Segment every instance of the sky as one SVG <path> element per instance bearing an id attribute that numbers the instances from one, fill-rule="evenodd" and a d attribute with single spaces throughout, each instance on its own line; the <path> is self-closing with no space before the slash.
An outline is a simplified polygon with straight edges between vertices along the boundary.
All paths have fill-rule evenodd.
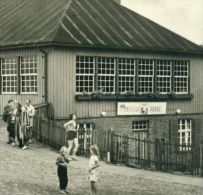
<path id="1" fill-rule="evenodd" d="M 144 16 L 165 27 L 180 35 L 193 42 L 199 45 L 202 44 L 203 46 L 203 0 L 121 0 L 121 4 L 126 7 Z"/>

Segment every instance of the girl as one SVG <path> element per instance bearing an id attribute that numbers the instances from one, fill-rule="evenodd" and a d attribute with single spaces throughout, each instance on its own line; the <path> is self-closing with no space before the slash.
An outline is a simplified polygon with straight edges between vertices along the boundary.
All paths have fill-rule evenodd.
<path id="1" fill-rule="evenodd" d="M 89 164 L 88 170 L 89 174 L 88 180 L 89 179 L 91 186 L 92 194 L 96 194 L 97 192 L 96 185 L 96 181 L 98 181 L 98 175 L 99 159 L 99 150 L 97 146 L 98 145 L 92 145 L 90 148 L 90 156 L 91 154 Z"/>
<path id="2" fill-rule="evenodd" d="M 57 173 L 59 178 L 60 192 L 61 193 L 66 194 L 64 193 L 68 193 L 68 191 L 66 190 L 68 182 L 67 163 L 68 165 L 69 161 L 66 157 L 67 149 L 64 145 L 62 148 L 61 146 L 60 152 L 60 156 L 57 157 L 56 164 L 58 166 Z"/>
<path id="3" fill-rule="evenodd" d="M 22 145 L 23 145 L 22 149 L 24 150 L 28 149 L 29 143 L 29 134 L 30 120 L 29 115 L 25 107 L 23 105 L 21 114 L 20 119 L 20 137 L 22 140 Z"/>
<path id="4" fill-rule="evenodd" d="M 64 127 L 66 131 L 65 142 L 65 146 L 67 141 L 68 141 L 68 147 L 67 154 L 69 158 L 69 160 L 78 160 L 76 159 L 76 155 L 78 148 L 78 142 L 76 126 L 76 116 L 77 115 L 74 114 L 70 115 L 71 120 L 64 124 Z M 70 158 L 70 153 L 73 148 L 72 158 L 71 156 Z M 73 147 L 74 144 L 74 149 Z"/>

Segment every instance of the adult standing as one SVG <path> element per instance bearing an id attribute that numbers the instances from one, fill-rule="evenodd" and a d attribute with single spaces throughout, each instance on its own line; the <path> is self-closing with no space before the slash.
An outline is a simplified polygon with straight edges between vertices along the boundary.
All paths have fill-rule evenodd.
<path id="1" fill-rule="evenodd" d="M 21 118 L 22 107 L 20 103 L 16 101 L 15 102 L 14 108 L 15 120 L 15 135 L 17 138 L 18 142 L 18 146 L 22 148 L 23 144 L 22 146 L 23 142 L 21 128 L 21 122 L 20 118 Z"/>
<path id="2" fill-rule="evenodd" d="M 30 119 L 29 115 L 25 106 L 22 107 L 22 112 L 20 118 L 20 130 L 22 142 L 23 147 L 22 148 L 23 150 L 27 149 L 29 145 L 30 133 Z"/>
<path id="3" fill-rule="evenodd" d="M 32 100 L 28 99 L 26 101 L 26 105 L 25 107 L 29 117 L 29 128 L 28 133 L 29 139 L 29 143 L 31 143 L 32 139 L 32 134 L 34 119 L 35 112 L 35 108 L 32 106 L 31 101 Z"/>
<path id="4" fill-rule="evenodd" d="M 10 115 L 13 109 L 14 102 L 13 100 L 9 100 L 7 104 L 4 108 L 4 110 L 2 120 L 6 122 L 7 122 L 7 129 L 8 135 L 8 139 L 7 143 L 10 144 L 12 143 L 11 137 L 10 134 L 11 136 L 10 131 L 10 127 L 9 129 L 10 123 L 9 124 L 10 120 Z"/>
<path id="5" fill-rule="evenodd" d="M 78 142 L 76 124 L 76 116 L 75 114 L 71 114 L 70 117 L 71 120 L 64 124 L 64 127 L 66 131 L 65 142 L 66 145 L 68 141 L 68 145 L 67 154 L 70 160 L 78 160 L 76 159 L 76 155 L 78 148 Z M 71 150 L 73 150 L 72 155 L 71 154 Z"/>

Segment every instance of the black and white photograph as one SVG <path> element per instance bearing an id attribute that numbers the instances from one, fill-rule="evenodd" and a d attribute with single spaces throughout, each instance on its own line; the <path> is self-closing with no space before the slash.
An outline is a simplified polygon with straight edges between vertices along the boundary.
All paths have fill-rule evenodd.
<path id="1" fill-rule="evenodd" d="M 0 0 L 0 195 L 58 195 L 62 194 L 77 195 L 203 195 L 203 0 Z"/>

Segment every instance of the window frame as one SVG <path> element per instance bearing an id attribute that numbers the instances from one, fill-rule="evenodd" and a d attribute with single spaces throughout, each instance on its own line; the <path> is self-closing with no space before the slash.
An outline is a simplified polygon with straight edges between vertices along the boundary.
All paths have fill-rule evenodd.
<path id="1" fill-rule="evenodd" d="M 183 99 L 190 99 L 193 97 L 190 93 L 190 81 L 189 77 L 190 73 L 190 61 L 186 59 L 169 59 L 165 58 L 161 59 L 161 58 L 157 59 L 149 58 L 138 58 L 122 57 L 102 56 L 80 55 L 76 55 L 76 59 L 78 57 L 92 57 L 94 60 L 94 74 L 93 78 L 94 80 L 93 89 L 94 87 L 93 92 L 89 92 L 88 95 L 97 93 L 106 95 L 111 94 L 111 95 L 116 94 L 124 95 L 127 93 L 121 93 L 123 92 L 119 89 L 122 87 L 119 82 L 122 81 L 119 79 L 128 75 L 125 75 L 119 74 L 119 65 L 122 64 L 118 61 L 123 59 L 123 62 L 129 60 L 134 60 L 134 76 L 130 75 L 131 78 L 132 76 L 134 81 L 133 86 L 133 91 L 127 94 L 131 95 L 135 95 L 142 96 L 151 95 L 155 97 L 157 97 L 157 95 L 168 96 L 165 98 L 169 99 L 174 96 L 183 95 Z M 103 74 L 104 77 L 105 76 L 113 76 L 114 78 L 113 82 L 114 84 L 113 88 L 114 88 L 113 92 L 102 92 L 102 90 L 99 90 L 99 81 L 98 77 L 102 75 L 102 74 L 99 74 L 98 67 L 98 58 L 110 58 L 114 59 L 114 74 Z M 187 63 L 187 84 L 186 89 L 187 87 L 187 93 L 181 93 L 175 92 L 175 86 L 174 63 L 175 61 L 179 61 L 182 63 Z M 151 86 L 151 90 L 146 91 L 142 92 L 139 90 L 139 78 L 150 78 L 152 79 L 148 82 L 152 84 L 148 87 L 149 89 Z M 151 74 L 144 75 L 140 75 L 139 72 L 139 60 L 144 61 L 146 61 L 145 62 L 149 60 L 149 64 L 153 68 L 148 70 L 147 68 L 140 71 L 146 71 L 150 72 L 151 70 Z M 159 61 L 168 62 L 167 66 L 170 67 L 169 75 L 160 75 L 157 72 L 160 65 L 159 66 Z M 169 81 L 165 80 L 165 85 L 167 89 L 167 81 L 169 84 L 169 90 L 165 89 L 167 90 L 165 92 L 158 90 L 158 78 L 169 78 Z M 86 95 L 86 93 L 82 92 L 77 92 L 76 90 L 76 95 L 78 95 L 82 94 Z M 129 83 L 131 82 L 129 81 L 125 81 Z M 125 64 L 122 65 L 125 66 Z M 165 66 L 164 63 L 163 66 Z M 76 87 L 77 89 L 77 84 Z"/>
<path id="2" fill-rule="evenodd" d="M 80 94 L 87 93 L 89 94 L 90 92 L 90 94 L 94 92 L 95 86 L 95 58 L 91 56 L 76 56 L 76 77 L 78 76 L 93 76 L 93 87 L 92 85 L 93 91 L 92 92 L 86 91 L 88 92 L 78 92 L 77 90 L 78 86 L 77 85 L 77 80 L 78 82 L 77 77 L 76 80 L 76 94 Z M 80 57 L 84 57 L 93 58 L 93 74 L 86 74 L 85 72 L 83 73 L 77 73 L 77 58 L 79 58 Z"/>
<path id="3" fill-rule="evenodd" d="M 190 92 L 190 88 L 189 84 L 190 84 L 189 80 L 190 76 L 190 64 L 189 62 L 191 61 L 187 60 L 173 60 L 173 64 L 174 72 L 173 77 L 174 77 L 173 81 L 174 81 L 173 85 L 175 94 L 188 94 Z M 183 76 L 177 75 L 179 76 L 174 75 L 176 74 L 175 66 L 176 66 L 175 62 L 181 62 L 179 63 L 184 62 L 188 63 L 187 64 L 187 76 Z M 186 80 L 187 88 L 186 86 L 187 90 L 186 92 L 177 92 L 176 89 L 176 78 L 177 78 L 181 79 L 180 78 L 184 79 L 184 78 L 188 80 Z"/>
<path id="4" fill-rule="evenodd" d="M 172 90 L 172 81 L 173 73 L 172 75 L 173 64 L 172 60 L 157 60 L 156 63 L 156 76 L 155 78 L 156 82 L 155 80 L 156 84 L 156 89 L 155 87 L 156 92 L 162 94 L 166 94 L 170 93 Z M 169 92 L 167 91 L 166 92 L 160 91 L 158 84 L 158 78 L 167 78 L 171 79 L 169 81 L 170 88 L 169 86 Z M 170 70 L 168 70 L 170 73 L 170 75 L 163 75 L 157 73 L 166 71 L 164 69 L 166 66 L 170 67 Z M 170 61 L 170 64 L 166 63 L 168 64 L 159 64 L 160 61 L 163 61 L 163 63 L 168 61 L 169 63 Z M 162 65 L 164 67 L 163 70 L 161 71 L 158 67 Z M 167 84 L 167 80 L 165 83 Z M 162 86 L 161 88 L 163 88 Z M 167 87 L 165 88 L 167 89 Z"/>
<path id="5" fill-rule="evenodd" d="M 192 142 L 192 138 L 193 124 L 193 120 L 188 118 L 188 119 L 178 119 L 178 144 L 181 152 L 182 151 L 186 151 L 191 150 Z M 185 121 L 184 126 L 185 124 L 185 128 L 183 130 L 183 121 Z M 188 124 L 188 120 L 189 120 L 189 128 L 187 128 Z M 185 142 L 183 144 L 183 140 L 184 138 Z M 190 141 L 188 143 L 188 137 Z M 184 136 L 183 138 L 183 134 L 184 132 Z"/>
<path id="6" fill-rule="evenodd" d="M 104 94 L 115 94 L 116 92 L 116 84 L 117 68 L 117 62 L 115 57 L 97 57 L 96 63 L 97 69 L 97 82 L 96 80 L 97 86 L 97 90 Z M 107 58 L 108 59 L 113 59 L 114 63 L 108 63 L 104 65 L 111 65 L 113 64 L 114 68 L 112 70 L 110 67 L 109 71 L 114 70 L 114 71 L 113 75 L 112 73 L 107 74 L 101 73 L 98 72 L 100 71 L 99 64 L 99 58 L 104 58 L 106 63 Z M 109 79 L 110 80 L 105 80 L 105 84 L 106 82 L 113 82 L 113 89 L 112 93 L 111 91 L 109 92 L 104 91 L 102 90 L 107 88 L 107 87 L 111 88 L 112 86 L 105 86 L 104 88 L 101 86 L 103 89 L 100 89 L 99 81 L 100 83 L 102 80 L 100 82 L 99 77 L 113 77 L 113 80 L 112 81 Z M 106 67 L 105 66 L 104 71 L 106 71 Z M 101 72 L 103 68 L 104 67 L 101 67 Z M 102 63 L 101 64 L 102 66 Z"/>
<path id="7" fill-rule="evenodd" d="M 39 83 L 38 78 L 38 60 L 37 55 L 30 55 L 28 56 L 23 56 L 19 57 L 19 78 L 20 76 L 19 81 L 19 90 L 20 94 L 24 95 L 25 94 L 31 95 L 38 94 L 38 84 Z M 34 89 L 36 86 L 36 88 L 37 90 L 33 92 L 23 92 L 22 89 L 23 85 L 22 84 L 23 79 L 22 81 L 22 77 L 25 76 L 25 77 L 27 76 L 31 77 L 29 76 L 36 76 L 36 80 L 33 81 L 36 82 L 37 82 L 37 84 L 35 87 L 34 85 Z M 24 58 L 35 58 L 36 60 L 36 73 L 22 73 L 22 59 Z M 33 86 L 29 86 L 29 88 L 33 87 Z M 25 88 L 28 86 L 24 86 Z M 30 68 L 29 66 L 28 71 Z M 27 63 L 26 61 L 25 65 Z M 31 64 L 30 61 L 29 64 Z M 34 68 L 33 69 L 34 71 Z M 29 81 L 30 83 L 30 80 Z"/>
<path id="8" fill-rule="evenodd" d="M 12 95 L 20 94 L 24 95 L 28 94 L 29 95 L 34 95 L 38 94 L 39 86 L 39 73 L 38 64 L 39 64 L 38 60 L 38 56 L 37 54 L 33 54 L 33 55 L 14 56 L 6 56 L 0 57 L 0 94 L 5 95 L 9 94 Z M 3 81 L 2 68 L 3 59 L 15 59 L 16 61 L 16 92 L 4 92 L 3 89 Z M 36 60 L 36 69 L 37 73 L 32 73 L 28 75 L 29 74 L 21 74 L 21 58 L 26 58 L 24 57 L 34 58 L 35 56 Z M 37 77 L 35 81 L 37 82 L 36 86 L 33 87 L 36 87 L 36 92 L 22 92 L 22 76 L 28 76 L 26 75 L 30 76 L 34 76 L 33 75 Z M 34 66 L 33 69 L 34 71 Z"/>
<path id="9" fill-rule="evenodd" d="M 137 90 L 138 94 L 148 94 L 152 93 L 151 94 L 155 93 L 154 83 L 155 79 L 155 60 L 153 59 L 140 59 L 142 58 L 138 59 L 137 66 L 137 86 L 138 86 Z M 147 84 L 152 83 L 151 93 L 150 90 L 150 86 L 147 87 L 146 85 L 142 86 L 141 90 L 144 86 L 144 92 L 140 92 L 140 83 L 142 83 L 138 80 L 141 78 L 145 78 L 144 79 L 148 78 L 149 79 L 151 78 L 152 80 L 147 82 L 147 80 L 143 80 L 142 84 L 143 82 L 144 84 L 149 83 Z M 140 66 L 146 67 L 148 66 L 152 66 L 152 70 L 147 70 L 147 68 L 145 69 L 140 69 Z M 152 75 L 144 74 L 139 74 L 140 70 L 142 72 L 152 72 Z M 147 64 L 149 63 L 141 63 L 138 61 L 152 61 L 152 65 L 151 63 Z M 145 88 L 149 90 L 147 91 L 145 91 Z"/>
<path id="10" fill-rule="evenodd" d="M 1 84 L 1 94 L 4 95 L 9 95 L 9 94 L 13 95 L 18 94 L 18 58 L 16 57 L 2 57 L 1 59 L 0 57 L 0 62 L 1 66 L 0 67 L 1 67 L 0 71 L 1 81 L 0 86 Z M 14 60 L 15 58 L 16 72 L 15 74 L 4 74 L 4 76 L 2 72 L 3 68 L 3 60 L 6 60 L 4 59 L 12 60 L 10 59 Z M 17 86 L 13 86 L 14 87 L 16 88 L 16 91 L 14 92 L 7 92 L 3 91 L 3 89 L 4 87 L 9 88 L 7 87 L 9 86 L 6 86 L 3 85 L 3 77 L 13 77 L 11 76 L 16 77 L 16 80 L 13 81 L 17 84 L 15 85 Z M 10 68 L 8 69 L 7 67 L 7 70 L 10 70 Z M 12 65 L 15 63 L 11 63 Z M 10 82 L 12 81 L 11 79 Z M 11 87 L 12 87 L 12 86 L 10 86 L 9 87 Z"/>
<path id="11" fill-rule="evenodd" d="M 132 58 L 118 58 L 117 63 L 117 82 L 118 80 L 117 89 L 118 93 L 122 94 L 128 92 L 133 92 L 131 93 L 135 94 L 137 89 L 136 82 L 137 77 L 136 74 L 137 74 L 136 59 Z M 119 86 L 121 85 L 119 84 L 123 82 L 119 80 L 121 79 L 119 78 L 126 78 L 124 77 L 129 77 L 133 78 L 133 90 L 129 90 L 131 91 L 125 89 L 123 92 L 119 90 L 123 86 Z M 124 66 L 122 67 L 127 66 L 134 66 L 134 69 L 130 69 L 131 72 L 134 71 L 134 74 L 129 75 L 127 74 L 119 74 L 120 68 L 119 70 L 119 65 Z M 118 61 L 123 60 L 123 61 L 127 60 L 131 60 L 129 61 L 133 60 L 135 62 L 131 63 L 132 62 L 128 63 L 128 62 L 124 64 L 122 64 Z M 122 69 L 126 71 L 128 69 L 124 69 L 124 68 Z M 128 81 L 130 83 L 132 81 Z M 124 83 L 127 83 L 127 80 L 126 82 Z M 131 87 L 129 86 L 128 86 L 129 88 Z M 127 88 L 126 85 L 125 87 Z"/>

